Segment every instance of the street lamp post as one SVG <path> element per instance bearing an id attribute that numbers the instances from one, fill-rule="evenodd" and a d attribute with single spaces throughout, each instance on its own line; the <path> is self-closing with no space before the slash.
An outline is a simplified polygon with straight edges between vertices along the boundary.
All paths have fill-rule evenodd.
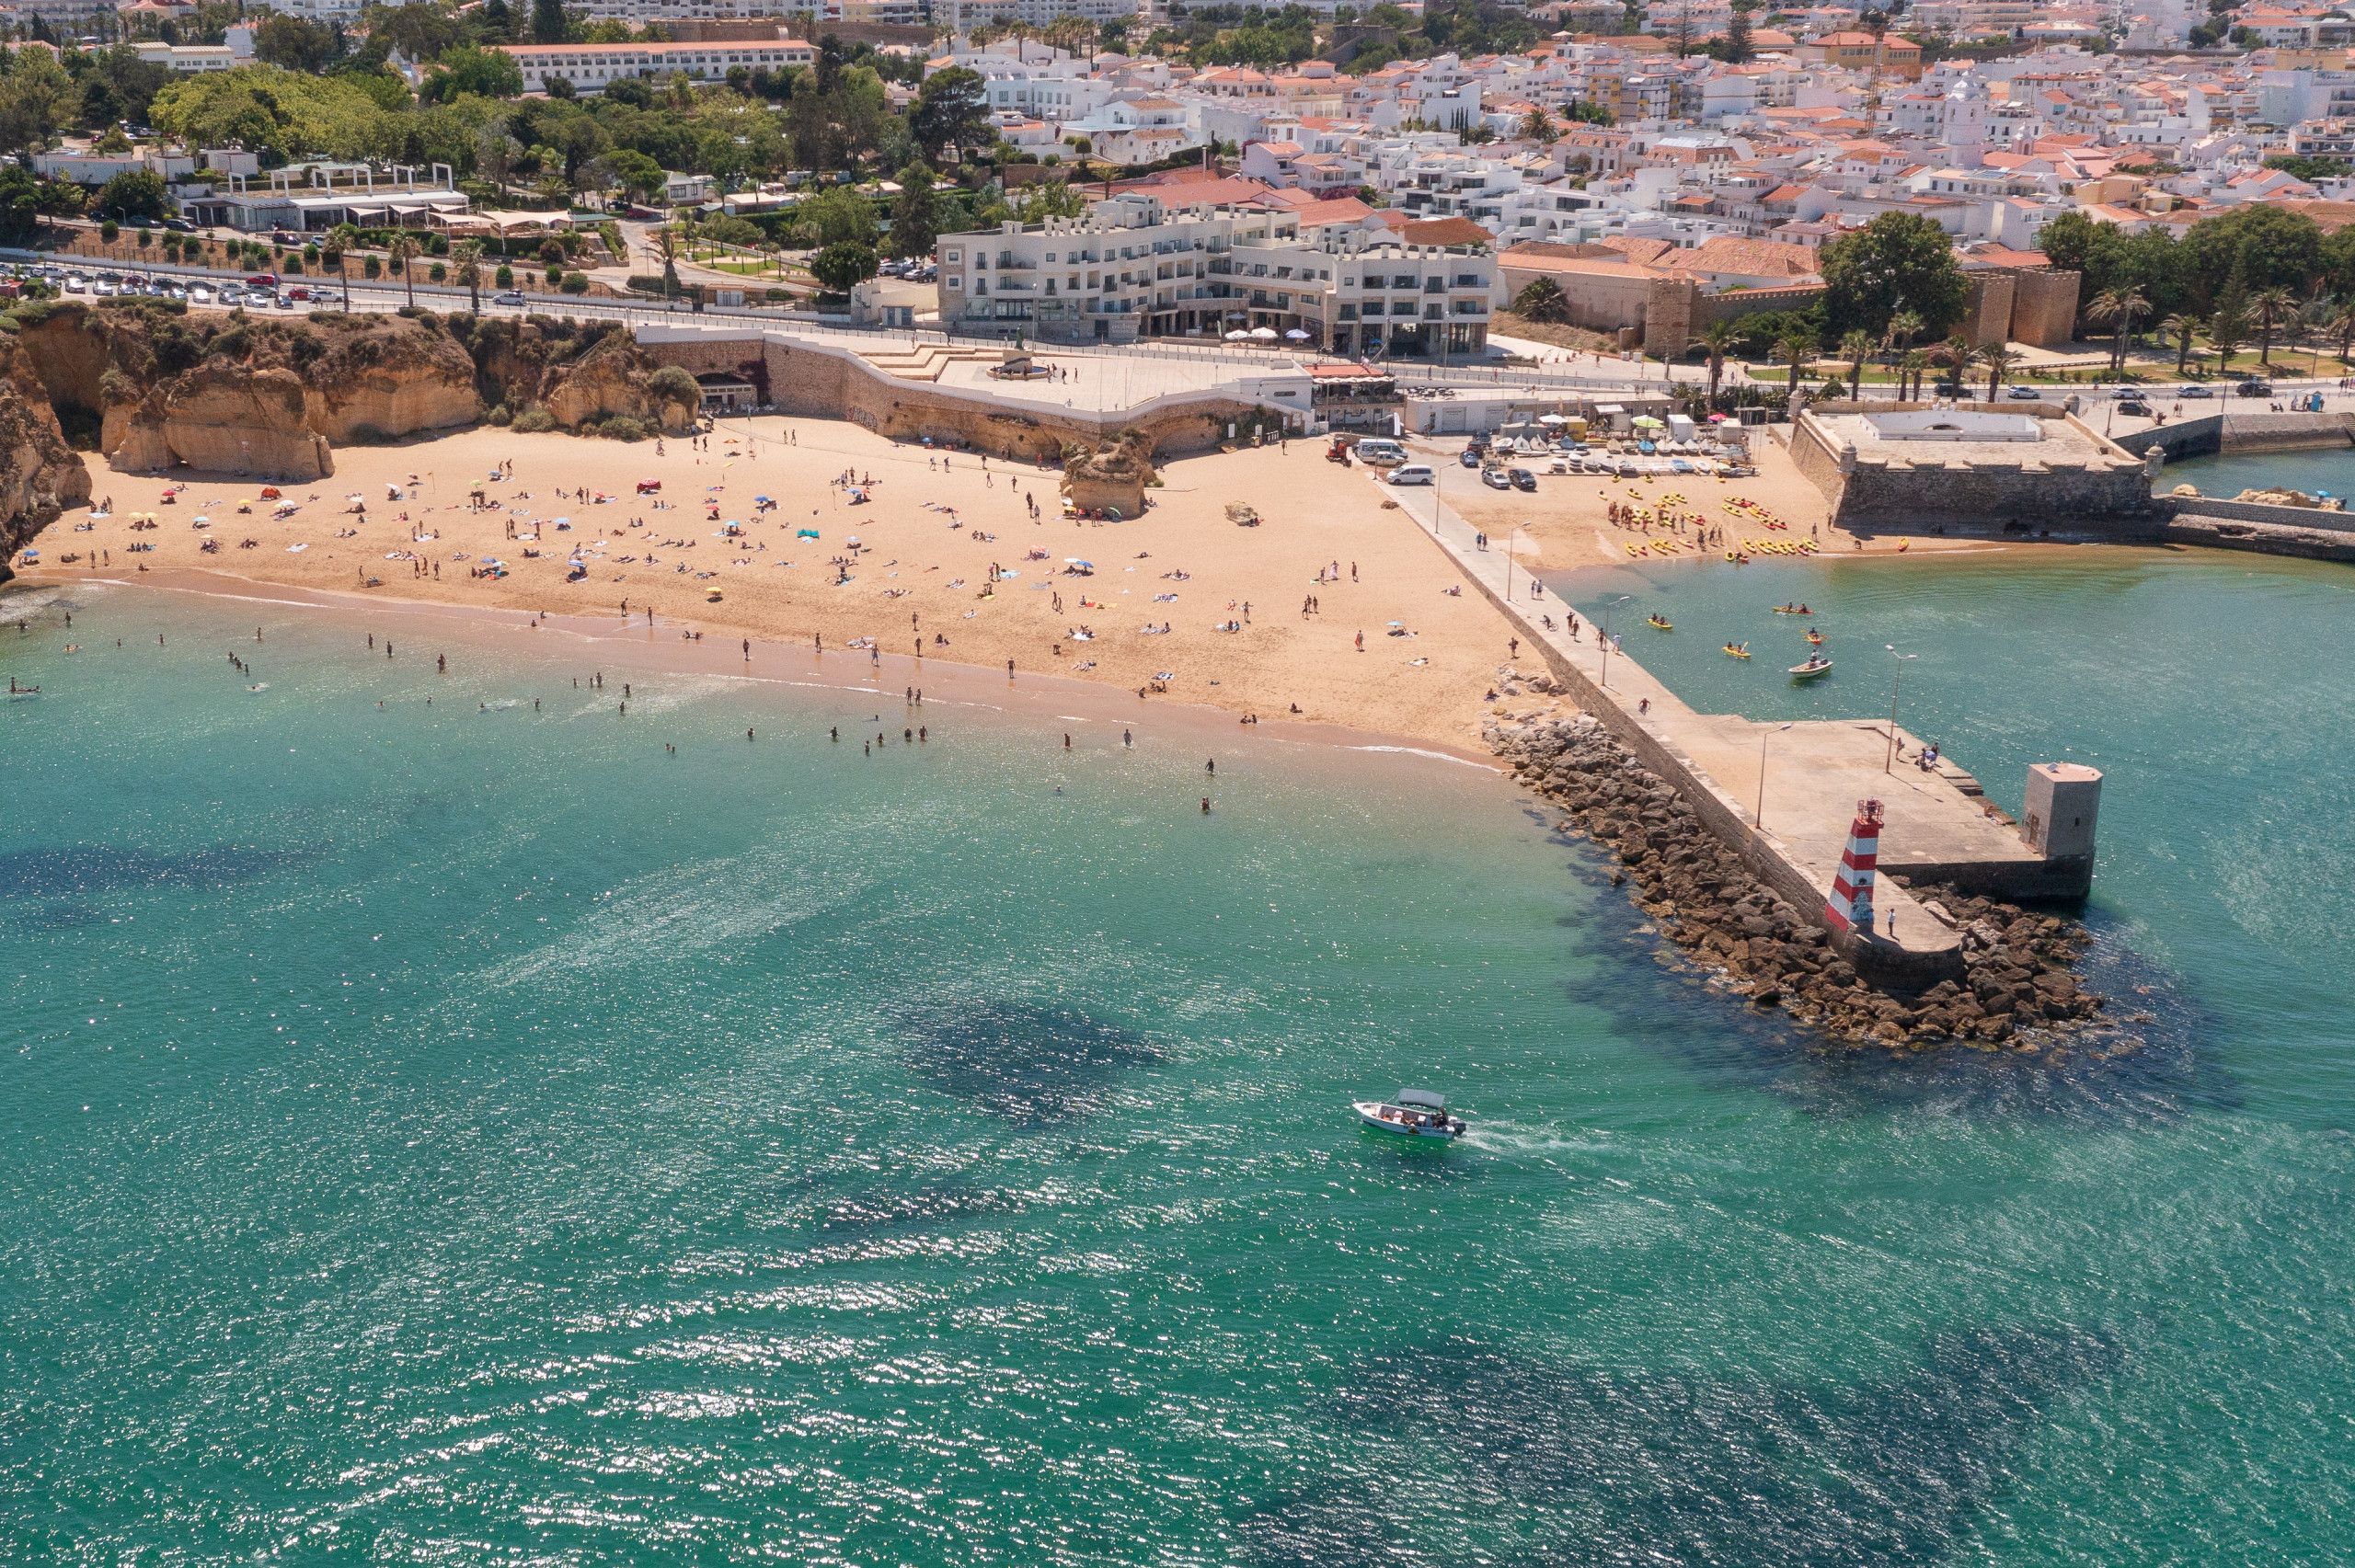
<path id="1" fill-rule="evenodd" d="M 1768 740 L 1773 733 L 1786 730 L 1793 726 L 1789 723 L 1786 723 L 1772 730 L 1762 731 L 1761 743 L 1761 763 L 1756 807 L 1754 811 L 1753 830 L 1763 830 L 1763 801 L 1766 773 L 1767 747 Z"/>
<path id="2" fill-rule="evenodd" d="M 1509 533 L 1507 552 L 1508 563 L 1508 584 L 1507 598 L 1509 602 L 1512 600 L 1514 558 L 1513 546 L 1520 530 L 1516 523 Z"/>
<path id="3" fill-rule="evenodd" d="M 1609 628 L 1611 613 L 1617 603 L 1627 601 L 1633 595 L 1620 595 L 1605 602 L 1602 639 L 1602 662 L 1598 679 L 1598 686 L 1607 686 L 1607 675 L 1608 658 L 1611 648 L 1611 636 Z"/>
<path id="4" fill-rule="evenodd" d="M 1892 686 L 1891 717 L 1885 758 L 1885 773 L 1893 773 L 1893 760 L 1896 738 L 1899 691 L 1901 685 L 1901 662 L 1921 657 L 1917 655 L 1899 653 L 1892 644 L 1884 646 L 1897 662 Z"/>

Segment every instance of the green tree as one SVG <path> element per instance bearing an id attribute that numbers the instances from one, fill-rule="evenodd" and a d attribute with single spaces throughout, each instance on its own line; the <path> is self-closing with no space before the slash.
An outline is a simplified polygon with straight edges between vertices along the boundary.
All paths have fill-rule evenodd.
<path id="1" fill-rule="evenodd" d="M 810 260 L 808 269 L 822 287 L 834 293 L 846 293 L 857 283 L 876 275 L 879 269 L 879 258 L 871 246 L 853 242 L 844 242 L 829 246 Z"/>
<path id="2" fill-rule="evenodd" d="M 1746 63 L 1754 58 L 1755 52 L 1749 14 L 1752 7 L 1749 0 L 1736 0 L 1719 56 L 1726 63 L 1738 64 Z"/>
<path id="3" fill-rule="evenodd" d="M 266 13 L 255 27 L 253 40 L 255 59 L 297 72 L 315 73 L 321 71 L 342 52 L 342 40 L 335 28 L 288 16 Z"/>
<path id="4" fill-rule="evenodd" d="M 1533 106 L 1519 128 L 1519 133 L 1522 138 L 1534 141 L 1543 145 L 1550 145 L 1558 138 L 1552 116 L 1541 106 Z"/>
<path id="5" fill-rule="evenodd" d="M 1908 309 L 1940 328 L 1959 316 L 1967 283 L 1947 235 L 1933 219 L 1892 211 L 1877 216 L 1865 228 L 1824 246 L 1821 256 L 1827 320 L 1834 331 L 1864 330 L 1877 339 L 1899 309 Z"/>
<path id="6" fill-rule="evenodd" d="M 846 243 L 872 246 L 879 231 L 872 202 L 845 187 L 835 187 L 795 208 L 796 222 L 809 222 L 817 227 L 821 244 L 827 246 Z"/>
<path id="7" fill-rule="evenodd" d="M 567 41 L 570 28 L 570 22 L 561 0 L 534 0 L 532 10 L 532 25 L 533 41 L 543 44 L 557 44 Z"/>
<path id="8" fill-rule="evenodd" d="M 897 178 L 902 189 L 893 203 L 890 245 L 893 254 L 902 257 L 922 257 L 931 254 L 938 233 L 939 202 L 936 196 L 935 175 L 929 166 L 918 160 L 901 170 Z"/>
<path id="9" fill-rule="evenodd" d="M 953 67 L 933 74 L 924 83 L 908 115 L 908 127 L 919 149 L 928 161 L 937 161 L 946 146 L 953 144 L 965 153 L 992 144 L 996 132 L 984 85 L 978 74 L 962 67 Z"/>
<path id="10" fill-rule="evenodd" d="M 2324 269 L 2321 231 L 2312 218 L 2274 203 L 2246 202 L 2223 214 L 2192 225 L 2184 237 L 2188 287 L 2195 303 L 2217 306 L 2235 269 L 2250 292 L 2278 286 L 2301 291 Z"/>
<path id="11" fill-rule="evenodd" d="M 122 172 L 111 177 L 101 189 L 94 206 L 100 213 L 120 218 L 142 217 L 159 220 L 170 213 L 169 199 L 163 177 L 150 170 Z"/>
<path id="12" fill-rule="evenodd" d="M 524 77 L 513 56 L 500 50 L 468 46 L 449 50 L 434 65 L 419 86 L 418 97 L 422 104 L 449 103 L 465 94 L 495 100 L 520 97 L 524 88 Z"/>
<path id="13" fill-rule="evenodd" d="M 45 147 L 57 132 L 78 118 L 79 91 L 62 65 L 44 49 L 21 49 L 13 55 L 13 64 L 0 83 L 0 151 L 15 153 Z"/>
<path id="14" fill-rule="evenodd" d="M 649 200 L 665 189 L 666 175 L 660 164 L 643 152 L 626 147 L 616 149 L 603 156 L 615 183 L 627 193 Z"/>

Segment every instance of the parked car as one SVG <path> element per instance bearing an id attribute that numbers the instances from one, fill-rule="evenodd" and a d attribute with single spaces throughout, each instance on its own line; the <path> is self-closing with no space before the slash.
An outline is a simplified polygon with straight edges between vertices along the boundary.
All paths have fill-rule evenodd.
<path id="1" fill-rule="evenodd" d="M 521 306 L 526 303 L 524 296 L 519 292 L 512 290 L 494 295 L 493 303 L 503 305 Z"/>
<path id="2" fill-rule="evenodd" d="M 2039 390 L 2029 386 L 2015 385 L 2006 390 L 2005 396 L 2011 400 L 2040 400 L 2041 395 Z"/>
<path id="3" fill-rule="evenodd" d="M 1538 488 L 1534 474 L 1527 468 L 1515 467 L 1507 471 L 1508 478 L 1512 487 L 1519 490 L 1534 492 Z"/>
<path id="4" fill-rule="evenodd" d="M 1484 454 L 1481 449 L 1475 447 L 1467 447 L 1459 453 L 1460 465 L 1469 468 L 1480 467 Z"/>
<path id="5" fill-rule="evenodd" d="M 2261 380 L 2251 379 L 2240 382 L 2235 389 L 2236 395 L 2245 397 L 2269 397 L 2274 395 L 2274 389 L 2271 383 Z"/>
<path id="6" fill-rule="evenodd" d="M 1481 481 L 1489 487 L 1502 490 L 1511 488 L 1511 483 L 1505 471 L 1501 467 L 1490 466 L 1481 470 Z"/>
<path id="7" fill-rule="evenodd" d="M 2176 395 L 2182 399 L 2195 399 L 2203 400 L 2211 398 L 2214 395 L 2211 389 L 2206 385 L 2195 383 L 2187 383 L 2177 389 Z"/>
<path id="8" fill-rule="evenodd" d="M 247 287 L 275 290 L 279 280 L 275 274 L 266 273 L 259 273 L 247 277 L 245 282 Z"/>
<path id="9" fill-rule="evenodd" d="M 192 287 L 189 292 L 189 303 L 200 304 L 212 303 L 214 299 L 213 292 L 208 287 L 201 283 Z"/>
<path id="10" fill-rule="evenodd" d="M 1962 390 L 1959 383 L 1951 381 L 1944 381 L 1935 384 L 1932 395 L 1941 397 L 1959 397 L 1962 394 Z"/>
<path id="11" fill-rule="evenodd" d="M 291 288 L 287 292 L 287 297 L 293 301 L 307 301 L 312 297 L 307 288 L 300 285 Z"/>
<path id="12" fill-rule="evenodd" d="M 1435 473 L 1428 464 L 1409 464 L 1398 467 L 1386 475 L 1386 483 L 1395 486 L 1419 485 L 1431 485 L 1435 483 Z"/>
<path id="13" fill-rule="evenodd" d="M 193 233 L 194 225 L 183 218 L 172 217 L 164 220 L 164 226 L 167 230 L 178 233 Z"/>
<path id="14" fill-rule="evenodd" d="M 2139 399 L 2121 402 L 2116 405 L 2115 412 L 2120 415 L 2134 418 L 2154 418 L 2150 405 Z"/>

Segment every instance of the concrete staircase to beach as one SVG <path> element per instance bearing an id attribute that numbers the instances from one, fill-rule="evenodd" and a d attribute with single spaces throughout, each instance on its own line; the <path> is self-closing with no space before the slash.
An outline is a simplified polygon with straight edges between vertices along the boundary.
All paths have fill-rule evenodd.
<path id="1" fill-rule="evenodd" d="M 1004 346 L 980 347 L 952 347 L 936 344 L 924 344 L 909 349 L 889 350 L 858 350 L 858 357 L 883 373 L 900 379 L 935 383 L 948 365 L 959 362 L 994 364 L 1000 362 L 1005 350 Z"/>

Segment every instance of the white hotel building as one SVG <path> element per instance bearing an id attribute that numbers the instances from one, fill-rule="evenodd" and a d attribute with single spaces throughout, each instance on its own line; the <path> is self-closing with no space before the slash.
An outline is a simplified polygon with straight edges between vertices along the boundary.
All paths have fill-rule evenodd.
<path id="1" fill-rule="evenodd" d="M 712 43 L 513 45 L 499 46 L 514 57 L 522 72 L 526 92 L 545 92 L 550 80 L 566 79 L 581 95 L 600 93 L 607 83 L 621 78 L 661 79 L 678 73 L 695 80 L 721 80 L 732 67 L 770 70 L 814 64 L 815 48 L 804 40 L 778 39 L 743 42 Z"/>
<path id="2" fill-rule="evenodd" d="M 1155 194 L 1134 190 L 1097 204 L 1089 217 L 939 236 L 936 246 L 943 325 L 955 330 L 1021 333 L 1044 341 L 1132 341 L 1141 337 L 1219 336 L 1237 328 L 1305 332 L 1308 344 L 1338 352 L 1477 354 L 1485 349 L 1489 316 L 1505 300 L 1488 234 L 1463 219 L 1407 224 L 1402 232 L 1358 223 L 1315 225 L 1304 239 L 1302 213 L 1283 206 L 1201 206 L 1170 209 Z"/>

